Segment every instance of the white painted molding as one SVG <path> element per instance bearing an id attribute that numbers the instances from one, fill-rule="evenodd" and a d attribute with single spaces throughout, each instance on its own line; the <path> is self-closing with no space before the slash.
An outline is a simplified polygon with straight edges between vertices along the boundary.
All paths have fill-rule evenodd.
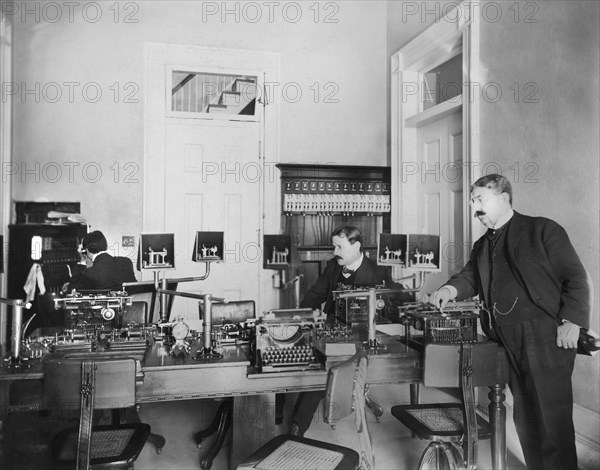
<path id="1" fill-rule="evenodd" d="M 3 176 L 5 176 L 5 168 L 12 163 L 12 94 L 7 94 L 6 98 L 0 101 L 0 161 L 3 166 Z M 13 78 L 12 71 L 12 17 L 1 12 L 0 21 L 0 82 L 4 84 L 12 82 Z M 0 220 L 0 232 L 3 237 L 4 247 L 8 247 L 8 225 L 11 221 L 12 207 L 12 195 L 11 178 L 4 177 L 0 185 L 0 203 L 1 207 Z M 6 305 L 2 304 L 0 308 L 0 344 L 7 342 L 7 330 Z M 7 275 L 0 273 L 0 296 L 6 297 L 7 287 Z M 7 273 L 7 266 L 8 250 L 4 248 L 3 272 Z"/>
<path id="2" fill-rule="evenodd" d="M 391 56 L 391 154 L 393 203 L 392 222 L 392 231 L 401 232 L 413 228 L 418 217 L 412 198 L 417 190 L 415 183 L 407 181 L 403 174 L 403 164 L 411 155 L 415 155 L 417 144 L 416 126 L 426 124 L 437 111 L 448 114 L 460 108 L 457 101 L 442 104 L 437 110 L 422 110 L 418 90 L 422 80 L 421 74 L 462 53 L 463 67 L 463 90 L 461 104 L 463 123 L 463 194 L 468 195 L 471 182 L 475 180 L 471 166 L 479 163 L 479 121 L 480 117 L 479 98 L 469 85 L 479 79 L 479 38 L 478 3 L 461 2 L 456 4 L 456 10 L 445 11 L 445 15 Z M 475 240 L 469 210 L 468 197 L 463 200 L 463 247 Z M 465 264 L 468 259 L 469 250 L 463 250 Z"/>
<path id="3" fill-rule="evenodd" d="M 416 127 L 423 126 L 461 110 L 463 102 L 463 97 L 462 94 L 434 106 L 413 116 L 407 117 L 404 124 L 408 127 Z"/>
<path id="4" fill-rule="evenodd" d="M 578 456 L 578 465 L 580 470 L 594 470 L 600 468 L 600 413 L 593 411 L 576 404 L 574 404 L 573 416 L 575 428 L 577 452 Z"/>

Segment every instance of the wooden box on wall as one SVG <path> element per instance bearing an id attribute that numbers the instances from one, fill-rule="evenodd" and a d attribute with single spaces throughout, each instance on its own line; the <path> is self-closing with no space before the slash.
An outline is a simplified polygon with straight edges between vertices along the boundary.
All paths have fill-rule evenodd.
<path id="1" fill-rule="evenodd" d="M 67 265 L 76 264 L 80 258 L 77 250 L 80 242 L 87 233 L 87 226 L 83 224 L 56 224 L 30 223 L 9 225 L 8 266 L 8 297 L 12 299 L 26 299 L 26 293 L 24 287 L 33 264 L 38 263 L 41 267 L 46 295 L 42 297 L 39 294 L 39 287 L 34 288 L 36 293 L 32 303 L 32 308 L 24 314 L 25 321 L 34 314 L 39 314 L 29 328 L 28 333 L 37 326 L 52 326 L 61 319 L 53 318 L 55 312 L 50 296 L 59 292 L 63 284 L 69 281 L 69 272 Z M 32 246 L 32 240 L 39 240 L 40 246 Z M 32 259 L 32 252 L 36 252 L 34 258 L 40 259 Z"/>

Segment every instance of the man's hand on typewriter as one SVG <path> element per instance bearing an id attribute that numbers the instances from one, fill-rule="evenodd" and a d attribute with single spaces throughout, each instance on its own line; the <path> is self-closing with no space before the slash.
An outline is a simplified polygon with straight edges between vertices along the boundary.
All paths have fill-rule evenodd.
<path id="1" fill-rule="evenodd" d="M 430 302 L 434 307 L 439 309 L 443 309 L 449 301 L 454 299 L 457 294 L 456 290 L 449 286 L 442 286 L 441 288 L 434 292 L 430 295 Z"/>

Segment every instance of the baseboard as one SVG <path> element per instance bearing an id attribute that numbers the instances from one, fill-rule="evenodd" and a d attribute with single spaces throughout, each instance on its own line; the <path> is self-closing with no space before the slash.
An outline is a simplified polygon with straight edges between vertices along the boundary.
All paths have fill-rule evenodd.
<path id="1" fill-rule="evenodd" d="M 596 412 L 575 404 L 573 412 L 578 460 L 578 465 L 580 470 L 591 470 L 600 468 L 600 414 Z"/>

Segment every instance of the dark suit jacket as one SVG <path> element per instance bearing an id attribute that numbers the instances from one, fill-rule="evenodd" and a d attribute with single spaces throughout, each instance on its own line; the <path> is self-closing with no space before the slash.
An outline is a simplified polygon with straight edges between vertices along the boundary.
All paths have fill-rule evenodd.
<path id="1" fill-rule="evenodd" d="M 343 268 L 333 259 L 327 263 L 326 268 L 311 288 L 306 293 L 300 304 L 300 308 L 311 308 L 315 309 L 320 308 L 322 303 L 325 302 L 324 313 L 331 314 L 335 312 L 335 303 L 333 299 L 332 291 L 337 289 L 338 281 Z M 355 274 L 354 285 L 369 284 L 384 284 L 389 288 L 401 288 L 401 286 L 393 281 L 390 268 L 382 266 L 378 266 L 376 262 L 364 256 L 363 261 Z M 412 296 L 407 295 L 406 300 L 412 300 Z"/>
<path id="2" fill-rule="evenodd" d="M 122 282 L 135 282 L 136 280 L 132 261 L 126 257 L 114 257 L 107 253 L 102 253 L 95 258 L 92 266 L 81 271 L 69 284 L 69 290 L 74 289 L 78 290 L 91 289 L 99 289 L 122 290 Z"/>
<path id="3" fill-rule="evenodd" d="M 547 218 L 526 216 L 515 212 L 507 229 L 505 245 L 508 262 L 528 293 L 533 303 L 557 321 L 567 320 L 581 327 L 589 328 L 591 309 L 591 284 L 590 279 L 565 230 L 557 223 Z M 481 254 L 486 245 L 482 236 L 474 245 L 469 261 L 463 270 L 446 283 L 455 287 L 458 292 L 458 299 L 463 299 L 477 295 L 486 301 L 485 287 L 489 285 L 489 270 L 484 267 Z"/>

